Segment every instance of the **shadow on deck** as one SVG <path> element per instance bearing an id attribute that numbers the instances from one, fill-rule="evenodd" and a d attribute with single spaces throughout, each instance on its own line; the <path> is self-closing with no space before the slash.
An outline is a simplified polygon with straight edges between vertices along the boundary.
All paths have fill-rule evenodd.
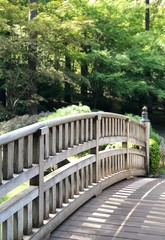
<path id="1" fill-rule="evenodd" d="M 101 240 L 120 239 L 118 240 L 127 239 L 164 240 L 165 238 L 165 179 L 159 178 L 134 178 L 122 181 L 106 189 L 97 197 L 93 198 L 83 205 L 57 228 L 53 231 L 49 240 L 66 240 L 70 239 L 75 240 Z"/>

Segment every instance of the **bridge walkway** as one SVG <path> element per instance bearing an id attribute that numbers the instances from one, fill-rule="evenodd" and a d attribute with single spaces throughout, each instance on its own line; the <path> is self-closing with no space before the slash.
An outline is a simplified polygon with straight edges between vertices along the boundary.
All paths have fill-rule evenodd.
<path id="1" fill-rule="evenodd" d="M 165 240 L 165 179 L 159 178 L 130 178 L 132 179 L 121 181 L 106 189 L 98 196 L 89 200 L 89 201 L 78 209 L 57 228 L 53 231 L 49 240 L 107 240 L 127 240 L 131 239 L 138 240 Z"/>

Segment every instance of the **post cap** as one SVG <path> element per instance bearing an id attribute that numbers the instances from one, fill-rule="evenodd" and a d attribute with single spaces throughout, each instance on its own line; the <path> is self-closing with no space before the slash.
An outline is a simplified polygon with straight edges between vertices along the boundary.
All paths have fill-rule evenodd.
<path id="1" fill-rule="evenodd" d="M 146 122 L 150 122 L 150 120 L 148 118 L 148 110 L 146 106 L 145 105 L 142 109 L 142 116 L 141 121 L 142 123 Z"/>

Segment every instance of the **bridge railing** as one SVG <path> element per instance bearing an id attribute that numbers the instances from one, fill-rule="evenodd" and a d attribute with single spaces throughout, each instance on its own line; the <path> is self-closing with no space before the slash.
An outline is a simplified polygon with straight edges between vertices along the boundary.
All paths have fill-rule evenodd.
<path id="1" fill-rule="evenodd" d="M 116 182 L 134 175 L 136 176 L 145 175 L 148 162 L 147 157 L 147 144 L 146 133 L 147 129 L 145 125 L 122 115 L 110 113 L 90 113 L 64 117 L 31 125 L 5 134 L 0 137 L 0 198 L 2 198 L 22 184 L 26 183 L 26 188 L 15 194 L 9 199 L 0 205 L 0 239 L 7 240 L 18 239 L 45 239 L 49 237 L 50 232 L 64 220 L 74 211 L 85 202 L 92 197 L 97 195 L 105 188 Z M 68 164 L 60 167 L 64 160 L 76 155 L 80 157 L 76 158 L 72 157 Z M 86 152 L 85 156 L 81 157 L 80 154 Z M 106 146 L 105 150 L 102 146 Z"/>

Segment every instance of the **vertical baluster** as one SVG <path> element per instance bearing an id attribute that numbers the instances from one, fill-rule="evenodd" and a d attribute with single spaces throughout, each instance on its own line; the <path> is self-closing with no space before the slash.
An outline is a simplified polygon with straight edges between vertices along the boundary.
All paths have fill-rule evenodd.
<path id="1" fill-rule="evenodd" d="M 113 175 L 114 171 L 114 156 L 111 156 L 111 172 Z"/>
<path id="2" fill-rule="evenodd" d="M 75 193 L 76 195 L 79 194 L 80 178 L 79 175 L 79 171 L 76 171 L 75 174 Z"/>
<path id="3" fill-rule="evenodd" d="M 3 148 L 4 147 L 0 146 L 0 185 L 2 182 L 3 177 L 2 170 L 2 165 L 3 161 L 2 154 Z"/>
<path id="4" fill-rule="evenodd" d="M 118 134 L 118 120 L 119 119 L 115 118 L 115 136 L 119 135 Z"/>
<path id="5" fill-rule="evenodd" d="M 85 122 L 85 141 L 88 142 L 89 138 L 89 119 L 86 119 Z"/>
<path id="6" fill-rule="evenodd" d="M 0 239 L 3 239 L 2 226 L 1 222 L 0 225 Z"/>
<path id="7" fill-rule="evenodd" d="M 84 132 L 85 134 L 84 127 L 84 119 L 81 120 L 81 124 L 80 127 L 81 125 L 80 130 L 80 143 L 83 143 L 85 140 Z"/>
<path id="8" fill-rule="evenodd" d="M 20 209 L 19 211 L 15 213 L 13 218 L 14 222 L 13 232 L 14 238 L 14 240 L 23 239 L 23 209 Z"/>
<path id="9" fill-rule="evenodd" d="M 117 122 L 117 126 L 118 124 L 117 129 L 117 136 L 121 136 L 120 122 L 120 119 L 118 117 Z"/>
<path id="10" fill-rule="evenodd" d="M 75 183 L 74 174 L 71 174 L 70 179 L 70 187 L 71 185 L 70 190 L 70 198 L 73 199 L 74 198 L 75 188 Z"/>
<path id="11" fill-rule="evenodd" d="M 115 129 L 114 118 L 112 118 L 112 136 L 116 135 L 113 133 L 115 133 Z"/>
<path id="12" fill-rule="evenodd" d="M 27 168 L 31 167 L 32 166 L 33 158 L 33 135 L 31 134 L 24 138 L 24 147 L 23 145 L 24 149 L 24 167 Z"/>
<path id="13" fill-rule="evenodd" d="M 104 158 L 101 160 L 102 164 L 102 178 L 106 177 L 105 176 L 105 158 Z"/>
<path id="14" fill-rule="evenodd" d="M 123 136 L 123 119 L 120 119 L 120 136 Z"/>
<path id="15" fill-rule="evenodd" d="M 25 206 L 24 209 L 24 231 L 23 231 L 25 235 L 29 235 L 31 233 L 32 229 L 32 202 L 31 202 Z"/>
<path id="16" fill-rule="evenodd" d="M 56 127 L 52 127 L 52 131 L 50 135 L 50 139 L 51 149 L 51 153 L 50 153 L 52 156 L 55 155 L 56 151 L 56 143 L 57 145 L 56 140 L 56 133 L 57 135 L 56 131 Z"/>
<path id="17" fill-rule="evenodd" d="M 109 160 L 108 167 L 109 165 L 108 170 L 108 175 L 111 176 L 112 172 L 112 165 L 111 161 L 112 163 L 111 158 L 113 157 L 109 156 L 111 157 L 108 157 L 108 162 Z"/>
<path id="18" fill-rule="evenodd" d="M 65 151 L 68 147 L 68 123 L 66 123 L 62 126 L 64 126 L 64 133 L 63 142 L 64 140 L 63 145 L 63 149 L 65 149 Z"/>
<path id="19" fill-rule="evenodd" d="M 93 119 L 90 119 L 90 137 L 89 135 L 90 140 L 93 140 L 93 129 L 94 131 L 93 126 L 94 128 L 93 123 Z"/>
<path id="20" fill-rule="evenodd" d="M 89 182 L 89 166 L 86 166 L 85 169 L 85 180 L 84 187 L 87 188 L 88 188 Z"/>
<path id="21" fill-rule="evenodd" d="M 44 138 L 44 159 L 50 158 L 49 157 L 49 128 L 47 127 L 45 127 L 45 128 L 44 132 L 45 130 Z"/>
<path id="22" fill-rule="evenodd" d="M 24 157 L 24 138 L 22 138 L 14 142 L 14 172 L 18 174 L 19 173 L 23 171 L 23 166 L 24 160 L 23 155 Z"/>
<path id="23" fill-rule="evenodd" d="M 9 240 L 13 239 L 13 229 L 12 225 L 13 221 L 13 217 L 12 216 L 9 218 L 4 222 L 3 223 L 2 229 L 3 233 L 3 240 Z"/>
<path id="24" fill-rule="evenodd" d="M 54 185 L 54 186 L 50 188 L 50 194 L 49 192 L 50 196 L 49 195 L 50 198 L 50 213 L 55 213 L 56 211 L 56 204 L 57 200 L 56 191 L 56 185 Z"/>
<path id="25" fill-rule="evenodd" d="M 100 136 L 103 138 L 105 135 L 105 121 L 104 123 L 105 118 L 102 118 L 101 121 L 101 130 L 100 134 L 101 132 Z"/>
<path id="26" fill-rule="evenodd" d="M 80 183 L 80 191 L 83 191 L 84 189 L 84 168 L 83 168 L 81 169 L 80 170 L 80 180 L 81 178 Z"/>
<path id="27" fill-rule="evenodd" d="M 109 129 L 108 136 L 112 136 L 112 120 L 113 119 L 109 118 L 109 124 L 108 122 L 109 126 Z"/>
<path id="28" fill-rule="evenodd" d="M 57 185 L 57 207 L 60 208 L 62 207 L 63 199 L 63 183 L 61 180 Z"/>
<path id="29" fill-rule="evenodd" d="M 108 126 L 108 118 L 105 118 L 105 136 L 108 136 L 109 129 Z"/>
<path id="30" fill-rule="evenodd" d="M 79 143 L 79 122 L 77 119 L 75 129 L 75 137 L 74 135 L 75 141 L 75 145 L 78 145 Z"/>
<path id="31" fill-rule="evenodd" d="M 93 164 L 90 164 L 89 167 L 89 173 L 90 171 L 89 178 L 89 185 L 91 186 L 93 182 Z"/>
<path id="32" fill-rule="evenodd" d="M 61 152 L 62 150 L 63 140 L 63 136 L 62 138 L 63 134 L 63 133 L 62 129 L 63 131 L 62 125 L 59 125 L 57 128 L 57 132 L 56 130 L 57 134 L 57 140 L 56 138 L 57 144 L 57 152 Z"/>
<path id="33" fill-rule="evenodd" d="M 75 133 L 74 128 L 74 122 L 71 122 L 70 125 L 70 147 L 73 147 L 74 143 L 74 131 Z"/>
<path id="34" fill-rule="evenodd" d="M 69 186 L 69 181 L 67 176 L 64 180 L 64 198 L 63 202 L 66 203 L 68 202 L 69 196 L 69 191 L 70 187 Z"/>
<path id="35" fill-rule="evenodd" d="M 119 154 L 118 157 L 118 172 L 122 171 L 121 170 L 121 154 Z"/>
<path id="36" fill-rule="evenodd" d="M 47 219 L 49 216 L 49 210 L 50 212 L 49 205 L 50 207 L 49 200 L 49 189 L 45 191 L 44 194 L 44 219 Z"/>
<path id="37" fill-rule="evenodd" d="M 14 152 L 14 145 L 12 141 L 11 143 L 9 143 L 6 145 L 4 145 L 3 150 L 3 157 L 4 155 L 3 160 L 3 179 L 7 180 L 8 179 L 12 178 L 13 176 L 13 168 Z"/>

